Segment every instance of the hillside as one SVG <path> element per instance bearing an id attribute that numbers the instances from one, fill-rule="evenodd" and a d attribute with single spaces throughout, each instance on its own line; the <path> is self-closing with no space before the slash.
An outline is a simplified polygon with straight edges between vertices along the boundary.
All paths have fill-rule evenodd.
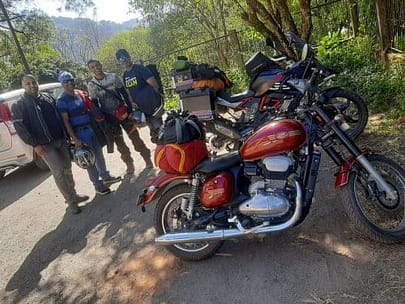
<path id="1" fill-rule="evenodd" d="M 109 21 L 104 21 L 96 22 L 90 19 L 84 18 L 52 17 L 56 27 L 57 33 L 54 46 L 61 55 L 74 61 L 80 63 L 85 63 L 90 58 L 95 57 L 100 46 L 110 37 L 120 32 L 133 29 L 135 27 L 141 22 L 137 19 L 132 19 L 123 23 L 117 23 Z"/>

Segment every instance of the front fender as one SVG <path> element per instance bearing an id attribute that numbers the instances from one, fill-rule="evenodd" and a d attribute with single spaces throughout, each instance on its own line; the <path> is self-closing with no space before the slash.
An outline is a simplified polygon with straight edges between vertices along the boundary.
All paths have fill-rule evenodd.
<path id="1" fill-rule="evenodd" d="M 335 186 L 335 188 L 339 188 L 343 187 L 348 184 L 350 175 L 351 174 L 353 165 L 357 162 L 356 158 L 352 157 L 350 157 L 347 161 L 340 166 L 338 173 L 336 173 Z M 367 155 L 376 152 L 368 149 L 363 149 L 362 152 L 363 155 Z"/>
<path id="2" fill-rule="evenodd" d="M 146 187 L 141 194 L 138 195 L 137 205 L 142 205 L 142 207 L 147 204 L 148 204 L 155 199 L 161 196 L 166 190 L 168 186 L 172 184 L 176 184 L 190 180 L 192 178 L 190 174 L 171 174 L 161 171 L 158 176 L 152 179 L 146 181 Z"/>

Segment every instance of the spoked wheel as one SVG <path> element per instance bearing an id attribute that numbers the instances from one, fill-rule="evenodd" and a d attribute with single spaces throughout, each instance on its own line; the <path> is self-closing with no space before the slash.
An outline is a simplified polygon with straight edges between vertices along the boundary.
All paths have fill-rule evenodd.
<path id="1" fill-rule="evenodd" d="M 347 90 L 339 88 L 334 88 L 324 92 L 328 98 L 325 105 L 333 105 L 336 110 L 336 114 L 342 114 L 345 122 L 349 125 L 350 129 L 347 130 L 346 133 L 350 138 L 354 139 L 358 137 L 364 130 L 366 126 L 368 119 L 368 110 L 366 105 L 363 99 L 359 95 L 354 92 Z"/>
<path id="2" fill-rule="evenodd" d="M 204 213 L 207 213 L 198 206 L 194 206 L 193 218 L 189 220 L 181 208 L 181 203 L 189 200 L 191 187 L 191 186 L 183 184 L 174 187 L 165 193 L 161 198 L 157 204 L 154 217 L 155 228 L 159 236 L 168 233 L 172 233 L 179 232 L 183 233 L 207 229 L 204 225 L 196 223 L 195 218 L 196 219 Z M 185 260 L 196 261 L 208 258 L 215 254 L 224 241 L 213 241 L 211 242 L 201 242 L 183 243 L 167 246 L 167 249 L 180 258 Z"/>
<path id="3" fill-rule="evenodd" d="M 386 194 L 370 176 L 364 169 L 351 173 L 348 185 L 342 189 L 342 196 L 344 205 L 348 215 L 354 222 L 359 229 L 368 236 L 375 240 L 388 243 L 403 241 L 405 240 L 405 171 L 397 164 L 393 161 L 381 155 L 370 155 L 366 156 L 373 166 L 389 185 L 395 190 L 396 198 L 392 199 L 388 198 Z"/>

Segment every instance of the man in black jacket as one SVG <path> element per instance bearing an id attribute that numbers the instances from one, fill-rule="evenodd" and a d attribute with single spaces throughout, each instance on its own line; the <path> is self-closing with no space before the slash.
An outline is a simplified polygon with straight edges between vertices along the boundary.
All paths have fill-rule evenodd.
<path id="1" fill-rule="evenodd" d="M 71 213 L 76 214 L 82 212 L 77 203 L 90 199 L 89 197 L 76 194 L 71 167 L 71 161 L 68 149 L 66 133 L 63 127 L 63 124 L 55 105 L 54 99 L 49 95 L 39 92 L 38 83 L 33 75 L 27 74 L 22 79 L 22 86 L 25 91 L 20 100 L 12 106 L 12 110 L 15 128 L 22 140 L 27 144 L 32 146 L 36 154 L 41 157 L 46 162 L 52 173 L 56 184 L 68 205 L 68 209 Z"/>

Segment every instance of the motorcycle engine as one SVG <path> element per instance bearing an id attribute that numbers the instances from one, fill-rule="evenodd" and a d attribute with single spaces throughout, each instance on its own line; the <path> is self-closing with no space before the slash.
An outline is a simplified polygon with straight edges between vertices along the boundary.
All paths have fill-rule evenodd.
<path id="1" fill-rule="evenodd" d="M 275 217 L 280 217 L 288 213 L 291 207 L 291 203 L 286 189 L 288 176 L 293 172 L 293 166 L 294 162 L 292 158 L 286 155 L 279 155 L 265 158 L 260 166 L 254 163 L 245 165 L 245 174 L 251 177 L 252 182 L 249 187 L 249 193 L 251 198 L 239 205 L 239 210 L 242 214 L 253 217 L 265 220 Z"/>

